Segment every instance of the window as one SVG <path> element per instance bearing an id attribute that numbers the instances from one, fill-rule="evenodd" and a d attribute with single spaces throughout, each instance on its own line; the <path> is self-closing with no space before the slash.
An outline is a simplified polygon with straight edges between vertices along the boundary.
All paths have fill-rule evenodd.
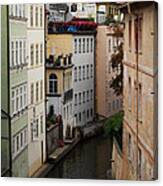
<path id="1" fill-rule="evenodd" d="M 21 132 L 20 135 L 20 145 L 22 148 L 23 144 L 23 132 Z"/>
<path id="2" fill-rule="evenodd" d="M 39 83 L 37 81 L 36 86 L 36 102 L 38 102 L 39 98 Z"/>
<path id="3" fill-rule="evenodd" d="M 26 41 L 24 41 L 23 44 L 23 52 L 24 58 L 23 59 L 25 64 L 26 62 Z"/>
<path id="4" fill-rule="evenodd" d="M 16 41 L 16 47 L 15 54 L 16 56 L 15 57 L 16 65 L 18 65 L 18 41 Z"/>
<path id="5" fill-rule="evenodd" d="M 79 104 L 81 104 L 81 93 L 79 93 Z"/>
<path id="6" fill-rule="evenodd" d="M 89 90 L 87 90 L 87 103 L 89 100 Z"/>
<path id="7" fill-rule="evenodd" d="M 27 129 L 25 129 L 24 132 L 24 144 L 27 144 Z"/>
<path id="8" fill-rule="evenodd" d="M 18 14 L 18 5 L 15 5 L 15 15 L 17 18 Z"/>
<path id="9" fill-rule="evenodd" d="M 33 17 L 34 19 L 33 12 L 33 5 L 31 5 L 30 8 L 30 26 L 33 27 Z"/>
<path id="10" fill-rule="evenodd" d="M 87 38 L 87 53 L 89 53 L 89 38 Z"/>
<path id="11" fill-rule="evenodd" d="M 15 65 L 14 54 L 14 42 L 12 40 L 11 45 L 11 66 L 14 66 Z"/>
<path id="12" fill-rule="evenodd" d="M 93 38 L 91 38 L 91 52 L 93 52 Z"/>
<path id="13" fill-rule="evenodd" d="M 83 103 L 85 103 L 85 90 L 83 93 Z"/>
<path id="14" fill-rule="evenodd" d="M 79 81 L 81 81 L 81 66 L 79 66 Z"/>
<path id="15" fill-rule="evenodd" d="M 142 30 L 143 24 L 143 20 L 142 16 L 139 17 L 138 30 L 138 47 L 139 51 L 142 51 L 142 37 L 143 35 Z"/>
<path id="16" fill-rule="evenodd" d="M 22 41 L 20 41 L 19 44 L 19 48 L 20 60 L 20 64 L 24 63 L 23 62 L 23 57 L 22 59 L 23 55 L 23 50 L 22 45 Z"/>
<path id="17" fill-rule="evenodd" d="M 74 39 L 74 53 L 77 53 L 77 39 Z"/>
<path id="18" fill-rule="evenodd" d="M 21 16 L 25 17 L 25 5 L 23 3 L 22 7 L 23 11 L 23 15 Z"/>
<path id="19" fill-rule="evenodd" d="M 42 134 L 44 130 L 43 129 L 43 116 L 41 114 L 40 118 L 40 122 L 41 132 Z"/>
<path id="20" fill-rule="evenodd" d="M 89 110 L 87 110 L 87 119 L 89 119 Z"/>
<path id="21" fill-rule="evenodd" d="M 91 78 L 93 78 L 93 65 L 91 63 Z"/>
<path id="22" fill-rule="evenodd" d="M 43 46 L 44 45 L 40 44 L 40 61 L 41 65 L 43 61 Z"/>
<path id="23" fill-rule="evenodd" d="M 27 92 L 26 85 L 24 85 L 24 107 L 26 107 L 27 103 Z"/>
<path id="24" fill-rule="evenodd" d="M 39 122 L 39 119 L 36 119 L 36 121 L 34 131 L 34 137 L 37 138 L 38 138 L 39 132 L 39 124 L 38 126 Z"/>
<path id="25" fill-rule="evenodd" d="M 49 77 L 49 93 L 54 94 L 58 92 L 58 89 L 57 78 L 56 74 L 51 74 Z"/>
<path id="26" fill-rule="evenodd" d="M 19 108 L 19 89 L 17 87 L 16 92 L 16 112 L 18 112 Z"/>
<path id="27" fill-rule="evenodd" d="M 129 76 L 129 81 L 128 79 L 129 84 L 128 97 L 128 105 L 131 109 L 131 78 Z"/>
<path id="28" fill-rule="evenodd" d="M 81 39 L 79 39 L 79 53 L 81 53 Z"/>
<path id="29" fill-rule="evenodd" d="M 31 140 L 32 142 L 34 138 L 33 131 L 33 123 L 31 123 Z"/>
<path id="30" fill-rule="evenodd" d="M 35 45 L 31 44 L 30 49 L 30 58 L 31 66 L 35 65 L 34 64 L 34 46 Z"/>
<path id="31" fill-rule="evenodd" d="M 77 81 L 77 67 L 75 67 L 74 70 L 74 81 Z"/>
<path id="32" fill-rule="evenodd" d="M 43 98 L 43 81 L 41 79 L 40 86 L 40 100 L 44 99 Z"/>
<path id="33" fill-rule="evenodd" d="M 43 25 L 43 10 L 41 6 L 40 8 L 40 27 L 44 26 Z"/>
<path id="34" fill-rule="evenodd" d="M 93 90 L 91 88 L 91 100 L 93 100 Z"/>
<path id="35" fill-rule="evenodd" d="M 9 8 L 10 12 L 10 16 L 13 16 L 13 5 L 9 5 L 10 10 Z"/>
<path id="36" fill-rule="evenodd" d="M 81 123 L 81 113 L 79 113 L 79 120 Z"/>
<path id="37" fill-rule="evenodd" d="M 91 112 L 91 117 L 93 117 L 93 109 L 91 107 L 90 114 Z"/>
<path id="38" fill-rule="evenodd" d="M 12 95 L 11 101 L 12 99 L 11 103 L 12 101 L 12 113 L 16 112 L 15 111 L 15 91 L 13 90 L 11 95 Z"/>
<path id="39" fill-rule="evenodd" d="M 136 52 L 143 50 L 142 49 L 142 16 L 140 16 L 136 18 L 134 22 L 135 30 L 135 48 Z"/>
<path id="40" fill-rule="evenodd" d="M 132 20 L 130 19 L 128 23 L 128 35 L 129 39 L 128 37 L 129 45 L 129 49 L 131 49 L 132 45 Z"/>
<path id="41" fill-rule="evenodd" d="M 20 87 L 20 109 L 24 108 L 23 107 L 23 89 L 24 88 Z"/>
<path id="42" fill-rule="evenodd" d="M 38 7 L 35 7 L 35 25 L 37 28 L 38 24 Z"/>
<path id="43" fill-rule="evenodd" d="M 111 50 L 111 39 L 109 39 L 108 42 L 108 51 L 110 54 Z"/>
<path id="44" fill-rule="evenodd" d="M 22 17 L 22 9 L 21 5 L 18 5 L 19 11 L 19 17 Z"/>
<path id="45" fill-rule="evenodd" d="M 83 80 L 85 80 L 85 66 L 83 66 Z"/>
<path id="46" fill-rule="evenodd" d="M 75 94 L 75 107 L 77 104 L 77 94 Z"/>
<path id="47" fill-rule="evenodd" d="M 19 151 L 19 135 L 17 135 L 16 140 L 16 151 Z"/>
<path id="48" fill-rule="evenodd" d="M 89 79 L 89 65 L 87 65 L 87 79 Z"/>
<path id="49" fill-rule="evenodd" d="M 31 104 L 35 103 L 34 102 L 34 84 L 32 82 L 31 87 Z"/>
<path id="50" fill-rule="evenodd" d="M 36 64 L 38 64 L 39 60 L 39 51 L 38 44 L 36 44 Z"/>
<path id="51" fill-rule="evenodd" d="M 128 138 L 128 157 L 130 160 L 131 156 L 131 135 L 129 133 Z"/>
<path id="52" fill-rule="evenodd" d="M 83 38 L 83 53 L 85 53 L 85 38 Z"/>

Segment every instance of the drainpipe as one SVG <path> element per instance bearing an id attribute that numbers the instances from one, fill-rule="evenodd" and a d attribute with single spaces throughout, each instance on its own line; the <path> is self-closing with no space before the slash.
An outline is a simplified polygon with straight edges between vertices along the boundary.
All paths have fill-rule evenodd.
<path id="1" fill-rule="evenodd" d="M 136 172 L 137 180 L 139 180 L 139 153 L 138 142 L 139 126 L 138 127 L 139 123 L 139 112 L 138 107 L 139 101 L 138 96 L 139 98 L 139 71 L 138 73 L 139 67 L 139 61 L 138 46 L 139 42 L 138 44 L 138 36 L 139 32 L 138 34 L 139 21 L 137 13 L 135 16 L 136 16 L 136 28 L 135 32 L 136 31 L 135 35 L 136 49 L 135 54 L 136 52 L 136 103 L 137 101 L 136 106 Z"/>
<path id="2" fill-rule="evenodd" d="M 47 106 L 46 94 L 47 92 L 47 84 L 46 80 L 47 82 L 46 77 L 47 74 L 46 69 L 46 62 L 47 54 L 46 56 L 47 48 L 47 36 L 48 32 L 47 28 L 48 30 L 47 19 L 46 8 L 46 4 L 44 4 L 44 42 L 45 40 L 44 47 L 44 88 L 45 86 L 44 90 L 45 89 L 44 93 L 45 97 L 45 127 L 44 125 L 45 129 L 45 138 L 46 142 L 45 140 L 46 148 L 46 162 L 48 158 L 48 150 L 47 135 L 47 129 L 46 122 Z"/>
<path id="3" fill-rule="evenodd" d="M 11 148 L 12 150 L 12 144 L 11 146 L 12 142 L 11 127 L 10 107 L 10 73 L 9 62 L 7 65 L 8 83 L 8 89 L 9 87 L 8 96 L 8 111 L 9 119 L 8 117 L 9 133 L 9 176 L 12 177 L 12 153 Z M 7 11 L 6 9 L 7 13 L 6 11 L 7 17 L 7 46 L 8 54 L 7 58 L 8 56 L 8 62 L 10 58 L 10 56 L 9 58 L 10 54 L 10 30 L 9 32 L 10 27 L 9 24 L 10 26 L 9 21 L 9 6 L 7 5 L 6 4 L 7 8 L 6 6 Z"/>

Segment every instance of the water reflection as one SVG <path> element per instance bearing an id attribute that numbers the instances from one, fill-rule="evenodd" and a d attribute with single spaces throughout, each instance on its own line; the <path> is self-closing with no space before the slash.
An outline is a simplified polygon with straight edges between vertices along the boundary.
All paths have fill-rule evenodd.
<path id="1" fill-rule="evenodd" d="M 83 142 L 79 143 L 65 158 L 65 159 L 58 163 L 56 167 L 50 171 L 46 177 L 51 178 L 58 178 L 87 179 L 111 179 L 111 175 L 108 175 L 109 170 L 111 170 L 111 164 L 109 160 L 111 159 L 112 144 L 110 138 L 103 138 L 102 136 L 98 136 L 100 137 L 93 138 Z"/>

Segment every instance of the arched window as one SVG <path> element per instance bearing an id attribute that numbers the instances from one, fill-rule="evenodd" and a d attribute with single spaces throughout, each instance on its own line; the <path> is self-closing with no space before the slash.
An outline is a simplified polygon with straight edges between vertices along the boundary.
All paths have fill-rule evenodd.
<path id="1" fill-rule="evenodd" d="M 57 88 L 58 90 L 57 83 L 57 76 L 55 74 L 51 74 L 49 77 L 49 92 L 50 94 L 54 94 L 57 93 Z"/>

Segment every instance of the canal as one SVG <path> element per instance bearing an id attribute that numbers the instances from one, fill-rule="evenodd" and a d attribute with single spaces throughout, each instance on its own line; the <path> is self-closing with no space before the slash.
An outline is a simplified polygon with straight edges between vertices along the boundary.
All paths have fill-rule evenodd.
<path id="1" fill-rule="evenodd" d="M 105 138 L 103 136 L 99 136 L 93 138 L 82 141 L 62 160 L 45 176 L 48 178 L 61 178 L 82 179 L 112 179 L 111 174 L 111 162 L 110 162 L 112 150 L 112 143 L 110 138 L 109 137 Z"/>

